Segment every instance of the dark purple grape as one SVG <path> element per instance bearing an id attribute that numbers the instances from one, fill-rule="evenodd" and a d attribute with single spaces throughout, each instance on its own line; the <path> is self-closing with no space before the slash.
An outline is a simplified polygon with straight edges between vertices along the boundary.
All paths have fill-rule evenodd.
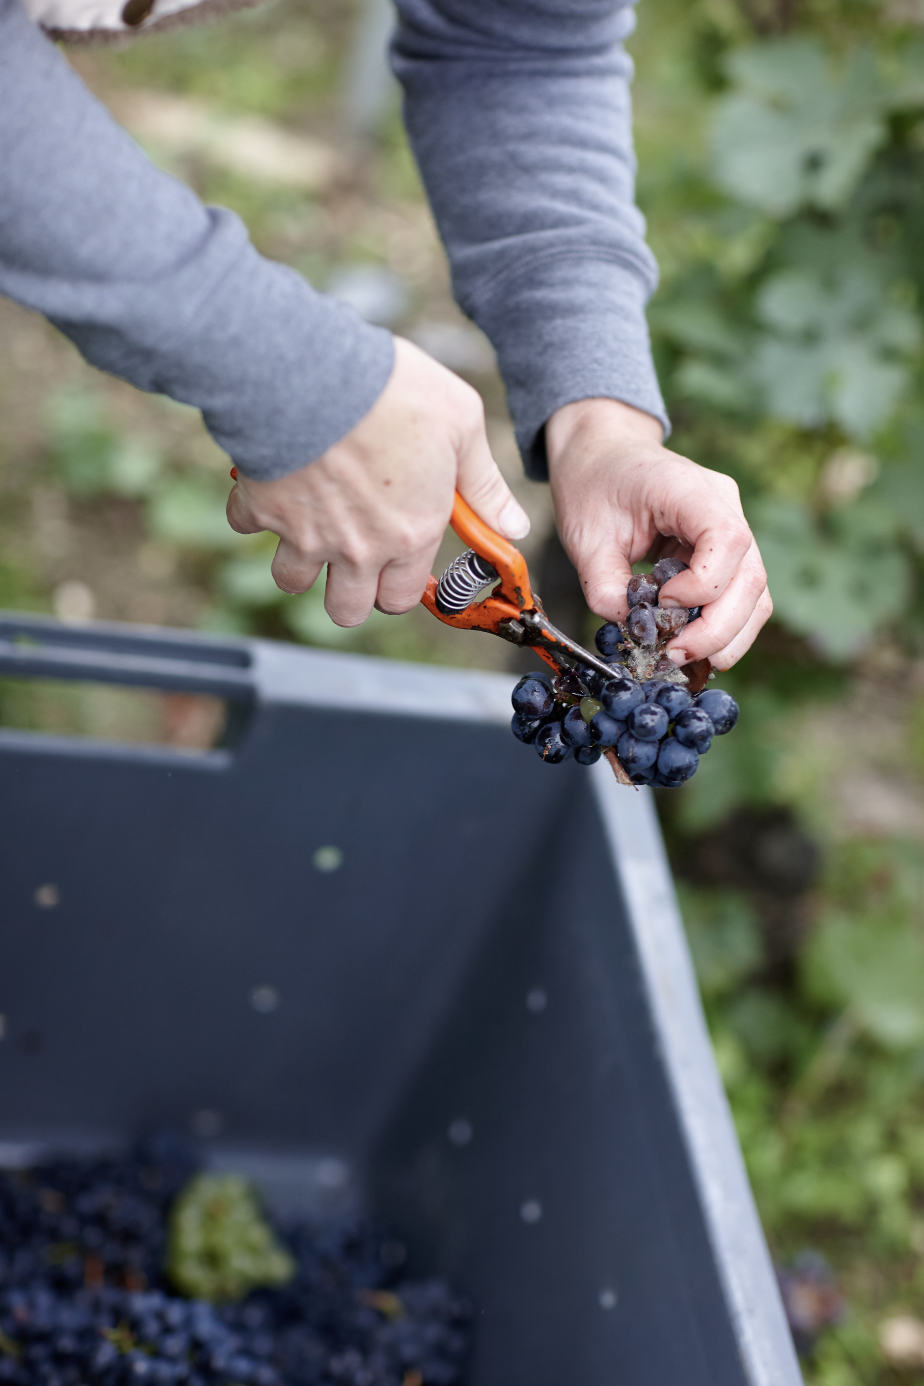
<path id="1" fill-rule="evenodd" d="M 511 721 L 511 731 L 518 740 L 527 744 L 533 743 L 539 730 L 545 723 L 545 719 L 534 719 L 525 717 L 516 712 Z"/>
<path id="2" fill-rule="evenodd" d="M 617 746 L 617 756 L 629 773 L 645 770 L 654 765 L 658 756 L 658 743 L 654 741 L 641 740 L 627 730 L 619 739 Z"/>
<path id="3" fill-rule="evenodd" d="M 699 618 L 702 611 L 701 605 L 688 609 L 688 624 Z"/>
<path id="4" fill-rule="evenodd" d="M 604 684 L 600 692 L 600 700 L 605 711 L 618 720 L 624 720 L 633 709 L 645 701 L 645 695 L 641 685 L 627 675 L 621 678 L 615 678 Z"/>
<path id="5" fill-rule="evenodd" d="M 607 657 L 616 654 L 619 646 L 625 639 L 623 632 L 616 623 L 608 622 L 601 626 L 596 632 L 594 637 L 596 648 L 602 656 Z"/>
<path id="6" fill-rule="evenodd" d="M 656 627 L 662 638 L 669 639 L 680 633 L 688 623 L 688 614 L 687 609 L 680 607 L 676 608 L 655 607 L 653 611 Z"/>
<path id="7" fill-rule="evenodd" d="M 629 777 L 632 783 L 639 786 L 651 784 L 656 775 L 656 764 L 653 765 L 643 770 L 636 770 L 630 773 Z"/>
<path id="8" fill-rule="evenodd" d="M 582 666 L 579 666 L 576 671 L 579 679 L 583 686 L 585 691 L 588 696 L 594 697 L 603 679 L 603 675 L 594 669 Z"/>
<path id="9" fill-rule="evenodd" d="M 614 746 L 627 727 L 625 721 L 615 719 L 604 710 L 595 714 L 590 723 L 591 733 L 594 741 L 599 745 Z"/>
<path id="10" fill-rule="evenodd" d="M 627 585 L 627 599 L 630 609 L 640 604 L 655 605 L 658 599 L 659 583 L 649 574 L 640 574 L 633 577 Z"/>
<path id="11" fill-rule="evenodd" d="M 552 687 L 554 694 L 559 698 L 580 698 L 586 694 L 585 688 L 576 671 L 569 669 L 565 669 L 553 679 Z"/>
<path id="12" fill-rule="evenodd" d="M 532 719 L 547 717 L 553 712 L 555 704 L 554 696 L 549 682 L 543 678 L 533 674 L 528 674 L 519 680 L 512 693 L 511 701 L 515 712 Z"/>
<path id="13" fill-rule="evenodd" d="M 680 714 L 693 706 L 693 699 L 686 689 L 676 684 L 663 683 L 655 695 L 654 700 L 667 711 L 669 718 L 673 719 Z"/>
<path id="14" fill-rule="evenodd" d="M 545 723 L 539 730 L 533 743 L 541 759 L 547 763 L 552 764 L 560 763 L 573 755 L 573 749 L 562 740 L 562 724 L 558 722 Z"/>
<path id="15" fill-rule="evenodd" d="M 602 752 L 600 747 L 596 745 L 578 747 L 574 753 L 574 758 L 579 764 L 586 765 L 590 765 L 595 763 L 601 758 Z"/>
<path id="16" fill-rule="evenodd" d="M 645 693 L 646 701 L 656 701 L 657 693 L 662 689 L 670 686 L 665 680 L 657 679 L 651 679 L 642 683 L 642 687 Z"/>
<path id="17" fill-rule="evenodd" d="M 739 715 L 738 703 L 723 689 L 706 689 L 698 695 L 695 701 L 697 707 L 702 708 L 712 720 L 716 735 L 724 735 L 736 725 Z"/>
<path id="18" fill-rule="evenodd" d="M 699 756 L 695 749 L 682 744 L 674 737 L 668 737 L 661 744 L 657 759 L 658 774 L 655 781 L 667 787 L 676 787 L 688 780 L 696 771 L 699 761 Z"/>
<path id="19" fill-rule="evenodd" d="M 674 726 L 674 736 L 682 745 L 691 747 L 701 754 L 705 754 L 709 750 L 714 732 L 714 725 L 708 715 L 702 708 L 695 706 L 677 715 Z"/>
<path id="20" fill-rule="evenodd" d="M 593 738 L 589 724 L 583 718 L 580 707 L 574 706 L 567 711 L 561 723 L 561 735 L 564 743 L 574 748 L 593 745 Z"/>
<path id="21" fill-rule="evenodd" d="M 669 719 L 667 711 L 657 703 L 646 702 L 633 709 L 627 720 L 627 729 L 641 741 L 659 741 L 668 731 Z"/>
<path id="22" fill-rule="evenodd" d="M 653 608 L 639 605 L 632 609 L 628 616 L 627 627 L 628 631 L 633 641 L 642 646 L 652 646 L 656 644 L 658 633 Z"/>
<path id="23" fill-rule="evenodd" d="M 674 557 L 660 559 L 652 568 L 652 575 L 661 587 L 679 573 L 688 569 L 688 564 Z"/>

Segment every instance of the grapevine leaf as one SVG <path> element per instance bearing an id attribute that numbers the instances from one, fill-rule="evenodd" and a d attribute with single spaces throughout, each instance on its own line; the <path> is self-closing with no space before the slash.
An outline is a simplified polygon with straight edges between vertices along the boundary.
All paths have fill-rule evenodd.
<path id="1" fill-rule="evenodd" d="M 859 48 L 840 67 L 832 64 L 816 38 L 788 38 L 737 51 L 729 64 L 734 90 L 719 102 L 713 119 L 712 148 L 715 177 L 724 190 L 740 201 L 782 219 L 805 205 L 834 210 L 843 207 L 856 187 L 872 155 L 885 139 L 888 100 L 871 53 Z"/>

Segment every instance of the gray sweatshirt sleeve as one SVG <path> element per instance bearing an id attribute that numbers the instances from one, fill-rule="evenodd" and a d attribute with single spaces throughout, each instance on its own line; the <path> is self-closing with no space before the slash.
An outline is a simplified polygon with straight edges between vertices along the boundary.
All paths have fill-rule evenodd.
<path id="1" fill-rule="evenodd" d="M 199 408 L 212 435 L 248 476 L 266 478 L 282 475 L 309 462 L 346 433 L 372 406 L 388 379 L 394 355 L 391 334 L 364 324 L 351 309 L 314 291 L 296 272 L 258 255 L 239 219 L 226 210 L 204 207 L 185 186 L 158 170 L 81 82 L 14 0 L 0 0 L 0 292 L 48 317 L 94 365 L 149 391 L 162 393 Z"/>
<path id="2" fill-rule="evenodd" d="M 482 327 L 496 348 L 526 469 L 537 479 L 547 475 L 543 431 L 548 416 L 565 403 L 597 396 L 620 400 L 667 421 L 652 362 L 643 306 L 656 284 L 656 265 L 644 241 L 644 221 L 634 205 L 634 169 L 629 88 L 633 67 L 621 44 L 635 22 L 630 0 L 397 0 L 400 22 L 393 48 L 393 66 L 404 88 L 406 124 L 451 263 L 455 294 L 462 308 Z"/>

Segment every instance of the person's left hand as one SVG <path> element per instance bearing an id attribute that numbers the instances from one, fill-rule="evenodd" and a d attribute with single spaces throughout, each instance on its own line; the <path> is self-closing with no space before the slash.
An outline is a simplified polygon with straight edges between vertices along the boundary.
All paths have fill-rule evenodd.
<path id="1" fill-rule="evenodd" d="M 545 434 L 553 499 L 562 543 L 577 569 L 591 610 L 608 621 L 627 619 L 626 589 L 635 562 L 671 555 L 683 559 L 690 567 L 662 587 L 662 605 L 703 608 L 701 617 L 672 640 L 665 651 L 678 666 L 707 658 L 716 669 L 728 669 L 746 652 L 773 611 L 765 570 L 756 544 L 742 512 L 737 486 L 728 476 L 704 468 L 661 445 L 661 424 L 649 415 L 616 401 L 596 398 L 563 406 L 547 421 Z"/>

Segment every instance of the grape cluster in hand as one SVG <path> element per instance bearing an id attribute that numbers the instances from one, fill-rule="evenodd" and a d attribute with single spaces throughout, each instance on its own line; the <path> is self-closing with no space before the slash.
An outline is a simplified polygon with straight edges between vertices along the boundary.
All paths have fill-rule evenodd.
<path id="1" fill-rule="evenodd" d="M 700 614 L 700 610 L 668 609 L 656 605 L 660 587 L 688 565 L 676 559 L 663 559 L 650 573 L 633 577 L 628 586 L 629 616 L 625 626 L 607 622 L 595 633 L 598 652 L 612 668 L 611 679 L 589 667 L 577 666 L 555 676 L 541 672 L 525 675 L 514 688 L 512 730 L 517 739 L 534 746 L 541 759 L 554 765 L 572 757 L 582 764 L 592 764 L 605 754 L 623 782 L 677 788 L 695 774 L 701 756 L 709 750 L 714 736 L 728 733 L 738 721 L 738 705 L 725 690 L 707 689 L 694 696 L 688 691 L 686 675 L 663 653 L 664 644 Z"/>
<path id="2" fill-rule="evenodd" d="M 470 1308 L 441 1280 L 400 1279 L 403 1246 L 363 1218 L 316 1226 L 303 1219 L 274 1230 L 293 1265 L 287 1284 L 260 1288 L 233 1302 L 215 1304 L 179 1296 L 166 1273 L 169 1209 L 198 1164 L 183 1141 L 160 1136 L 140 1143 L 127 1157 L 107 1159 L 59 1159 L 28 1170 L 0 1171 L 0 1382 L 18 1386 L 305 1386 L 455 1386 L 461 1379 L 470 1337 Z"/>

